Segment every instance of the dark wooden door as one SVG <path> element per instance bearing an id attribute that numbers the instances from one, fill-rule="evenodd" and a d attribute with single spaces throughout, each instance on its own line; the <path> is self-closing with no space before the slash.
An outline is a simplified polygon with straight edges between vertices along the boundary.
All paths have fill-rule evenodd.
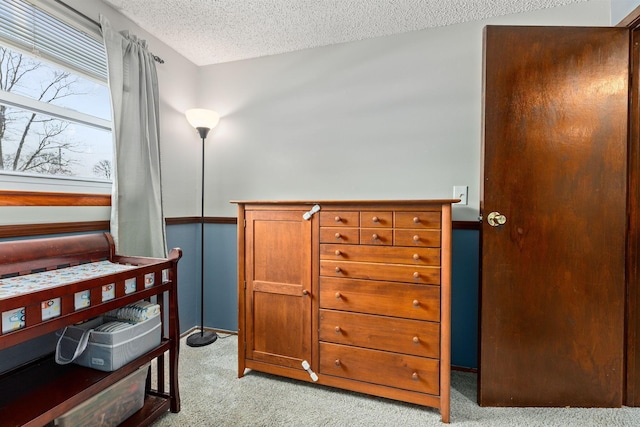
<path id="1" fill-rule="evenodd" d="M 628 28 L 632 29 L 631 54 L 632 83 L 630 102 L 630 119 L 629 126 L 630 140 L 628 157 L 629 157 L 629 187 L 628 206 L 629 220 L 627 237 L 627 341 L 626 376 L 627 380 L 626 395 L 624 404 L 628 406 L 640 406 L 640 88 L 637 83 L 640 79 L 640 10 Z"/>
<path id="2" fill-rule="evenodd" d="M 304 210 L 250 210 L 245 213 L 246 225 L 245 238 L 246 256 L 246 282 L 245 303 L 246 341 L 245 357 L 250 360 L 290 368 L 303 370 L 301 361 L 306 360 L 311 363 L 311 289 L 312 275 L 311 244 L 312 222 L 303 219 Z"/>
<path id="3" fill-rule="evenodd" d="M 489 27 L 485 31 L 485 62 L 482 215 L 482 257 L 480 367 L 478 401 L 484 406 L 578 406 L 613 407 L 622 405 L 624 381 L 624 336 L 628 73 L 628 30 L 620 28 L 532 27 Z M 487 221 L 490 212 L 500 212 L 507 222 L 491 227 Z"/>

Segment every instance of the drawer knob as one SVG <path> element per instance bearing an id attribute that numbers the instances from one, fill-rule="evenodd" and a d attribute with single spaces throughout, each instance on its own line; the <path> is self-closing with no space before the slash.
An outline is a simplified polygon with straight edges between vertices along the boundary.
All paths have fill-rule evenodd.
<path id="1" fill-rule="evenodd" d="M 340 239 L 341 238 L 341 234 L 339 233 L 335 233 L 335 237 L 336 239 Z"/>
<path id="2" fill-rule="evenodd" d="M 335 256 L 340 256 L 342 254 L 340 250 L 336 250 L 335 252 Z"/>
<path id="3" fill-rule="evenodd" d="M 374 240 L 378 240 L 379 238 L 378 234 L 374 233 L 373 235 L 372 233 L 372 239 Z"/>
<path id="4" fill-rule="evenodd" d="M 417 344 L 421 341 L 420 340 L 418 336 L 414 336 L 413 338 L 413 342 L 416 344 Z"/>
<path id="5" fill-rule="evenodd" d="M 334 361 L 336 367 L 340 367 L 341 366 L 341 362 L 340 359 L 336 359 L 335 362 Z"/>
<path id="6" fill-rule="evenodd" d="M 337 299 L 341 299 L 342 298 L 342 294 L 340 292 L 336 292 L 335 294 L 335 298 Z"/>
<path id="7" fill-rule="evenodd" d="M 335 219 L 334 217 L 335 222 L 340 222 L 342 221 L 340 216 L 335 216 Z"/>
<path id="8" fill-rule="evenodd" d="M 417 372 L 413 372 L 412 375 L 412 380 L 414 381 L 418 381 L 419 377 L 418 373 Z"/>
<path id="9" fill-rule="evenodd" d="M 420 240 L 420 236 L 418 235 L 414 235 L 413 237 L 413 241 L 415 242 L 419 242 Z"/>
<path id="10" fill-rule="evenodd" d="M 414 307 L 418 307 L 420 306 L 420 302 L 417 300 L 413 300 L 413 305 Z"/>
<path id="11" fill-rule="evenodd" d="M 335 332 L 337 333 L 341 333 L 341 328 L 338 326 L 335 327 Z"/>
<path id="12" fill-rule="evenodd" d="M 377 216 L 373 216 L 375 217 L 372 217 L 372 221 L 375 223 L 378 223 L 379 222 L 379 218 Z"/>
<path id="13" fill-rule="evenodd" d="M 303 289 L 302 291 L 302 295 L 306 296 L 309 295 L 309 291 L 307 289 Z"/>
<path id="14" fill-rule="evenodd" d="M 420 273 L 418 272 L 414 272 L 413 275 L 414 279 L 416 279 L 420 278 Z"/>
<path id="15" fill-rule="evenodd" d="M 340 267 L 335 267 L 335 272 L 337 273 L 341 273 L 342 271 Z"/>
<path id="16" fill-rule="evenodd" d="M 417 261 L 418 260 L 420 259 L 420 255 L 416 253 L 417 254 L 413 254 L 413 259 Z"/>
<path id="17" fill-rule="evenodd" d="M 420 223 L 420 218 L 416 216 L 416 217 L 413 218 L 413 222 L 416 224 Z"/>

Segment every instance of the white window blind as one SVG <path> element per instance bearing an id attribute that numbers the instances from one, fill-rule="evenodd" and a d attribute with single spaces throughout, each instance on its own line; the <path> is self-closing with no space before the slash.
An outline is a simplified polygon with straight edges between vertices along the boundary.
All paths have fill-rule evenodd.
<path id="1" fill-rule="evenodd" d="M 106 56 L 103 44 L 99 41 L 85 33 L 76 29 L 43 11 L 30 3 L 20 0 L 0 0 L 0 40 L 14 48 L 29 54 L 35 55 L 102 82 L 107 82 L 107 73 Z"/>

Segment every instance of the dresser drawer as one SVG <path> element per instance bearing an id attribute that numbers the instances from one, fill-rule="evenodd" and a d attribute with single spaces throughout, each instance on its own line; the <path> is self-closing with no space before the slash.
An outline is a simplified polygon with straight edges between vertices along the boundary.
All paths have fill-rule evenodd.
<path id="1" fill-rule="evenodd" d="M 416 228 L 439 229 L 441 228 L 441 211 L 427 212 L 422 211 L 420 212 L 395 212 L 394 219 L 394 228 L 411 228 L 416 229 Z"/>
<path id="2" fill-rule="evenodd" d="M 360 213 L 357 211 L 328 211 L 320 210 L 320 227 L 357 227 L 361 224 L 359 224 Z"/>
<path id="3" fill-rule="evenodd" d="M 340 344 L 414 355 L 424 357 L 438 358 L 440 353 L 439 323 L 337 311 L 321 309 L 320 314 L 319 340 Z"/>
<path id="4" fill-rule="evenodd" d="M 393 212 L 389 211 L 366 211 L 360 213 L 360 226 L 362 227 L 375 228 L 380 227 L 385 228 L 383 227 L 389 228 L 393 227 Z"/>
<path id="5" fill-rule="evenodd" d="M 440 321 L 440 290 L 439 286 L 419 285 L 351 279 L 341 279 L 325 277 L 320 277 L 320 307 L 324 308 L 420 320 L 435 321 Z"/>
<path id="6" fill-rule="evenodd" d="M 394 244 L 397 246 L 409 246 L 438 247 L 440 246 L 441 236 L 440 230 L 416 229 L 394 229 Z"/>
<path id="7" fill-rule="evenodd" d="M 360 245 L 374 245 L 389 246 L 393 245 L 393 229 L 389 228 L 360 228 Z"/>
<path id="8" fill-rule="evenodd" d="M 327 243 L 350 244 L 359 244 L 359 239 L 360 231 L 358 228 L 338 227 L 320 227 L 320 243 Z"/>
<path id="9" fill-rule="evenodd" d="M 381 247 L 362 245 L 348 245 L 322 244 L 320 247 L 320 259 L 335 260 L 389 263 L 394 264 L 423 265 L 429 265 L 436 266 L 440 265 L 440 249 L 419 247 L 414 248 L 404 247 Z"/>
<path id="10" fill-rule="evenodd" d="M 439 391 L 439 360 L 395 353 L 320 342 L 320 365 L 319 370 L 321 375 L 330 375 L 408 390 L 437 395 Z"/>
<path id="11" fill-rule="evenodd" d="M 325 260 L 320 260 L 320 276 L 366 279 L 409 283 L 439 285 L 440 283 L 440 266 L 427 266 L 373 263 L 341 261 Z"/>

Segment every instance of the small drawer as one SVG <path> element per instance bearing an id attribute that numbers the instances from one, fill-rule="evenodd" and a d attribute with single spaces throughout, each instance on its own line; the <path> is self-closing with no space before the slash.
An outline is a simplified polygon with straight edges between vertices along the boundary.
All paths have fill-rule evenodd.
<path id="1" fill-rule="evenodd" d="M 359 227 L 359 212 L 355 211 L 324 211 L 320 210 L 320 227 Z"/>
<path id="2" fill-rule="evenodd" d="M 438 358 L 440 353 L 439 348 L 440 341 L 439 336 L 440 327 L 439 323 L 347 312 L 322 309 L 320 313 L 319 330 L 319 339 L 322 341 L 354 346 L 414 355 L 424 357 Z"/>
<path id="3" fill-rule="evenodd" d="M 320 374 L 330 375 L 408 390 L 435 395 L 439 394 L 439 360 L 388 352 L 320 342 Z"/>
<path id="4" fill-rule="evenodd" d="M 354 244 L 359 244 L 359 228 L 333 227 L 320 227 L 320 243 Z"/>
<path id="5" fill-rule="evenodd" d="M 440 266 L 427 266 L 392 264 L 369 263 L 361 262 L 348 262 L 328 260 L 320 260 L 320 275 L 330 277 L 351 278 L 377 280 L 421 284 L 440 285 Z"/>
<path id="6" fill-rule="evenodd" d="M 440 230 L 414 229 L 394 229 L 394 244 L 397 246 L 407 246 L 440 247 L 441 237 Z"/>
<path id="7" fill-rule="evenodd" d="M 360 213 L 360 227 L 385 227 L 389 228 L 393 227 L 393 213 L 389 211 L 366 211 Z"/>
<path id="8" fill-rule="evenodd" d="M 389 228 L 360 228 L 360 245 L 379 245 L 388 246 L 393 245 L 393 229 Z"/>
<path id="9" fill-rule="evenodd" d="M 436 266 L 440 265 L 440 248 L 435 248 L 417 247 L 413 248 L 407 247 L 383 247 L 364 245 L 346 245 L 322 244 L 320 247 L 320 259 L 343 261 L 376 262 L 381 263 L 417 265 L 427 265 Z"/>
<path id="10" fill-rule="evenodd" d="M 394 228 L 417 228 L 440 229 L 441 225 L 441 211 L 436 211 L 432 212 L 428 211 L 415 212 L 395 212 L 394 219 Z"/>
<path id="11" fill-rule="evenodd" d="M 345 279 L 325 277 L 320 277 L 320 307 L 323 308 L 388 316 L 440 322 L 440 290 L 439 286 L 419 285 L 352 279 Z"/>

